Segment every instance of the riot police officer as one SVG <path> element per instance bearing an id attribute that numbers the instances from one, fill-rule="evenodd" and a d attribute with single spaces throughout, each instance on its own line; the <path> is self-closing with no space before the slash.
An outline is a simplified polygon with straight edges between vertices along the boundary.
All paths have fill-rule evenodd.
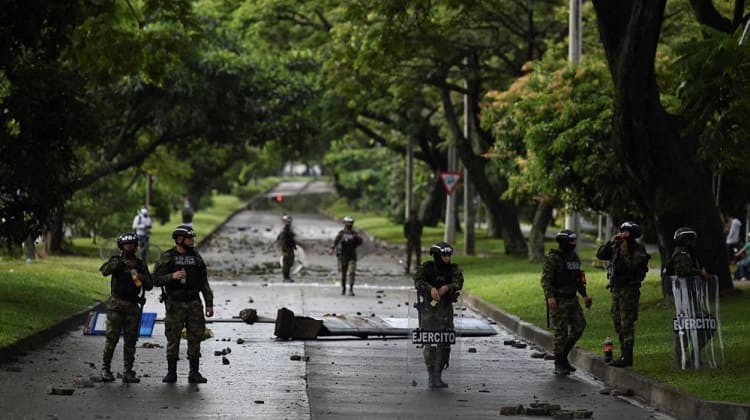
<path id="1" fill-rule="evenodd" d="M 295 249 L 297 248 L 296 235 L 291 227 L 292 221 L 292 216 L 286 214 L 282 216 L 282 222 L 284 225 L 281 232 L 277 236 L 277 242 L 282 252 L 282 266 L 283 282 L 293 282 L 290 276 L 290 272 L 295 259 Z"/>
<path id="2" fill-rule="evenodd" d="M 420 265 L 414 278 L 415 286 L 420 297 L 417 307 L 419 314 L 419 328 L 423 331 L 450 331 L 454 330 L 453 315 L 453 306 L 464 283 L 463 274 L 458 265 L 450 262 L 453 251 L 452 245 L 445 242 L 438 242 L 430 247 L 429 254 L 433 257 L 433 261 L 427 261 Z M 428 388 L 443 388 L 448 386 L 442 379 L 442 371 L 449 366 L 450 352 L 450 345 L 446 343 L 438 344 L 424 344 L 423 355 L 428 374 Z"/>
<path id="3" fill-rule="evenodd" d="M 208 381 L 199 373 L 200 346 L 205 334 L 205 317 L 213 317 L 213 293 L 208 282 L 206 263 L 194 248 L 195 232 L 191 226 L 179 225 L 171 234 L 176 246 L 163 253 L 156 264 L 154 271 L 154 284 L 165 289 L 166 301 L 165 332 L 167 339 L 166 351 L 168 366 L 168 374 L 161 380 L 166 383 L 175 383 L 177 378 L 176 370 L 182 328 L 185 327 L 187 338 L 187 355 L 189 362 L 188 382 L 193 383 L 204 383 Z M 205 311 L 199 296 L 201 293 L 205 302 Z"/>
<path id="4" fill-rule="evenodd" d="M 576 371 L 569 362 L 568 355 L 584 331 L 586 324 L 583 312 L 577 297 L 577 292 L 583 296 L 586 306 L 590 307 L 593 299 L 587 294 L 585 274 L 581 268 L 580 258 L 575 251 L 577 240 L 577 236 L 575 232 L 565 229 L 557 233 L 556 238 L 558 249 L 551 249 L 544 263 L 541 281 L 548 309 L 550 313 L 554 332 L 553 349 L 555 360 L 555 374 L 564 375 Z"/>
<path id="5" fill-rule="evenodd" d="M 346 291 L 347 277 L 349 284 L 349 295 L 354 297 L 353 287 L 355 279 L 357 256 L 357 248 L 364 242 L 359 233 L 353 229 L 354 219 L 349 216 L 343 218 L 344 229 L 340 230 L 334 240 L 334 242 L 330 249 L 330 254 L 336 253 L 341 274 L 342 296 Z"/>
<path id="6" fill-rule="evenodd" d="M 626 221 L 620 225 L 619 232 L 608 242 L 600 246 L 597 252 L 598 259 L 609 261 L 607 273 L 609 280 L 608 287 L 612 295 L 611 315 L 621 348 L 621 359 L 611 361 L 609 366 L 618 367 L 625 367 L 632 366 L 635 329 L 635 323 L 638 318 L 639 301 L 641 284 L 648 270 L 648 261 L 650 257 L 643 246 L 636 241 L 641 235 L 641 228 L 634 222 Z"/>
<path id="7" fill-rule="evenodd" d="M 135 354 L 135 347 L 139 334 L 142 307 L 145 302 L 144 292 L 153 289 L 153 281 L 146 264 L 136 256 L 138 237 L 133 233 L 124 233 L 117 238 L 117 245 L 121 252 L 120 255 L 110 257 L 99 269 L 103 276 L 111 276 L 110 288 L 111 294 L 105 305 L 107 313 L 105 349 L 103 355 L 102 382 L 114 382 L 114 376 L 111 371 L 111 361 L 122 330 L 124 334 L 123 356 L 124 362 L 124 370 L 122 381 L 126 383 L 136 383 L 140 382 L 133 369 Z"/>

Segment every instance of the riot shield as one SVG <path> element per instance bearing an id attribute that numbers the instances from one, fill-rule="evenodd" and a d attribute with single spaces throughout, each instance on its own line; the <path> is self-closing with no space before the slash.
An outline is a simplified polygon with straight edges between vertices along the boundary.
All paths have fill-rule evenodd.
<path id="1" fill-rule="evenodd" d="M 436 310 L 437 305 L 428 297 L 422 295 L 413 289 L 409 292 L 408 309 L 408 321 L 409 335 L 407 342 L 406 371 L 407 375 L 406 379 L 411 386 L 426 389 L 445 388 L 441 383 L 446 384 L 450 387 L 456 387 L 460 384 L 461 348 L 460 341 L 455 327 L 461 325 L 464 312 L 461 298 L 452 303 L 453 307 L 453 322 L 451 327 L 449 322 L 444 322 L 445 318 L 439 319 L 439 314 Z M 437 379 L 429 380 L 436 375 Z"/>
<path id="2" fill-rule="evenodd" d="M 675 368 L 682 370 L 709 367 L 714 368 L 724 363 L 723 346 L 721 330 L 718 282 L 715 277 L 705 281 L 701 276 L 684 277 L 672 276 L 665 276 L 663 280 L 667 283 L 665 290 L 670 291 L 674 310 L 674 317 L 671 324 L 674 342 L 673 357 Z"/>

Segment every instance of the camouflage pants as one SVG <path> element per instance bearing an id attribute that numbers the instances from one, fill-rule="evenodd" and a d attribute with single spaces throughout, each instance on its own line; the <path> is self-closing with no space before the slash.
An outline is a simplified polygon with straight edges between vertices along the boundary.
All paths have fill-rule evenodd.
<path id="1" fill-rule="evenodd" d="M 580 337 L 581 337 L 586 326 L 586 321 L 577 297 L 568 298 L 566 297 L 556 297 L 557 308 L 550 311 L 552 327 L 554 331 L 553 350 L 554 354 L 566 354 L 573 348 Z"/>
<path id="2" fill-rule="evenodd" d="M 107 311 L 106 328 L 106 337 L 103 358 L 103 364 L 105 368 L 110 368 L 114 352 L 117 344 L 119 340 L 121 331 L 124 333 L 123 358 L 125 371 L 132 370 L 135 356 L 135 347 L 138 339 L 140 326 L 141 308 L 135 303 L 111 297 L 104 305 Z"/>
<path id="3" fill-rule="evenodd" d="M 356 259 L 349 259 L 341 257 L 339 260 L 339 266 L 342 277 L 342 287 L 345 287 L 346 283 L 348 277 L 350 287 L 354 285 L 355 281 L 356 263 Z"/>
<path id="4" fill-rule="evenodd" d="M 422 331 L 449 331 L 454 329 L 453 316 L 453 310 L 452 306 L 439 306 L 436 308 L 424 308 L 419 313 L 419 326 Z M 435 367 L 445 368 L 449 366 L 451 348 L 449 344 L 438 344 L 436 345 L 424 345 L 423 352 L 423 356 L 425 364 L 428 368 Z"/>
<path id="5" fill-rule="evenodd" d="M 408 240 L 406 246 L 406 261 L 405 259 L 406 267 L 406 272 L 408 273 L 410 272 L 411 264 L 412 254 L 415 254 L 416 263 L 416 267 L 419 267 L 421 263 L 421 241 L 417 240 Z"/>
<path id="6" fill-rule="evenodd" d="M 628 344 L 632 346 L 634 342 L 635 326 L 638 316 L 640 290 L 637 288 L 615 288 L 611 288 L 612 298 L 611 314 L 615 330 L 617 333 L 622 347 Z"/>
<path id="7" fill-rule="evenodd" d="M 165 332 L 167 340 L 167 359 L 179 359 L 179 350 L 182 328 L 184 327 L 187 332 L 187 359 L 196 359 L 200 358 L 200 344 L 204 337 L 205 327 L 204 309 L 201 301 L 198 299 L 188 302 L 179 302 L 168 300 L 166 305 Z"/>
<path id="8" fill-rule="evenodd" d="M 295 255 L 293 251 L 284 251 L 282 254 L 282 272 L 284 280 L 290 278 L 290 271 L 294 263 L 295 259 Z"/>

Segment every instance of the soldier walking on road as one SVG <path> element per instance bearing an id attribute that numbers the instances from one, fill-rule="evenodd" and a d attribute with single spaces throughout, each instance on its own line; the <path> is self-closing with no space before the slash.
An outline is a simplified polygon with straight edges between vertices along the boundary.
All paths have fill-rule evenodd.
<path id="1" fill-rule="evenodd" d="M 173 231 L 172 236 L 176 246 L 163 253 L 156 264 L 154 271 L 154 284 L 164 289 L 166 311 L 165 322 L 165 332 L 167 339 L 167 350 L 168 373 L 161 381 L 167 383 L 175 383 L 177 378 L 176 370 L 182 329 L 186 328 L 187 344 L 187 357 L 190 365 L 188 379 L 189 383 L 204 383 L 208 381 L 199 373 L 200 348 L 205 332 L 204 308 L 199 295 L 202 294 L 205 302 L 205 317 L 213 317 L 213 293 L 208 282 L 206 263 L 194 248 L 195 232 L 191 226 L 180 225 Z"/>
<path id="2" fill-rule="evenodd" d="M 126 233 L 119 236 L 117 240 L 117 245 L 121 252 L 120 256 L 113 256 L 98 269 L 105 276 L 111 275 L 111 294 L 105 305 L 107 313 L 106 332 L 106 339 L 103 357 L 102 382 L 112 382 L 115 378 L 111 371 L 111 361 L 122 330 L 124 334 L 123 356 L 124 364 L 124 373 L 122 379 L 123 383 L 136 383 L 140 382 L 133 369 L 135 354 L 135 348 L 139 334 L 142 307 L 145 302 L 144 292 L 153 289 L 153 282 L 147 266 L 144 262 L 136 257 L 138 238 L 134 233 Z"/>
<path id="3" fill-rule="evenodd" d="M 582 335 L 586 325 L 586 321 L 581 307 L 577 297 L 577 293 L 581 294 L 587 307 L 591 306 L 592 298 L 587 295 L 585 274 L 581 269 L 581 263 L 579 257 L 575 251 L 577 236 L 575 232 L 566 229 L 559 232 L 556 236 L 559 248 L 551 249 L 545 260 L 541 281 L 548 309 L 551 316 L 554 333 L 553 348 L 555 359 L 555 374 L 566 375 L 576 370 L 568 361 L 568 355 Z"/>
<path id="4" fill-rule="evenodd" d="M 641 284 L 648 270 L 648 261 L 650 257 L 643 246 L 635 241 L 641 236 L 640 226 L 633 222 L 625 222 L 620 225 L 619 233 L 613 236 L 612 240 L 600 246 L 597 252 L 597 259 L 609 261 L 607 273 L 609 280 L 608 287 L 612 295 L 611 314 L 615 330 L 618 335 L 621 351 L 621 359 L 611 361 L 609 366 L 618 367 L 627 367 L 633 365 L 633 354 L 635 330 L 635 323 L 638 318 L 640 291 Z"/>
<path id="5" fill-rule="evenodd" d="M 132 224 L 132 228 L 138 239 L 138 244 L 141 254 L 139 258 L 147 264 L 150 260 L 148 259 L 148 255 L 151 227 L 152 229 L 152 220 L 148 213 L 147 207 L 143 206 L 133 220 Z"/>
<path id="6" fill-rule="evenodd" d="M 462 272 L 458 266 L 450 261 L 454 249 L 447 242 L 438 242 L 430 247 L 430 254 L 434 259 L 419 266 L 415 277 L 415 286 L 420 297 L 417 307 L 419 312 L 419 330 L 432 332 L 445 331 L 452 331 L 454 327 L 453 303 L 457 301 L 458 291 L 462 289 L 464 281 Z M 448 386 L 442 379 L 442 371 L 449 366 L 450 352 L 450 344 L 446 343 L 424 344 L 423 355 L 428 374 L 428 388 L 443 388 Z"/>
<path id="7" fill-rule="evenodd" d="M 291 227 L 292 221 L 292 216 L 288 215 L 283 215 L 282 220 L 284 227 L 277 237 L 277 243 L 282 252 L 282 266 L 283 282 L 293 282 L 290 276 L 290 271 L 295 259 L 295 249 L 297 248 L 296 235 Z"/>
<path id="8" fill-rule="evenodd" d="M 343 219 L 344 225 L 344 229 L 339 231 L 330 250 L 329 254 L 336 253 L 341 274 L 342 296 L 346 293 L 347 276 L 349 283 L 349 295 L 354 297 L 353 286 L 355 282 L 355 278 L 357 255 L 357 249 L 363 242 L 362 238 L 358 232 L 353 229 L 354 218 L 347 216 Z"/>
<path id="9" fill-rule="evenodd" d="M 407 239 L 406 248 L 406 266 L 405 271 L 408 275 L 410 271 L 412 253 L 415 253 L 416 263 L 416 267 L 419 267 L 421 263 L 421 238 L 423 227 L 417 216 L 417 212 L 414 210 L 409 211 L 409 217 L 404 226 L 404 235 Z"/>

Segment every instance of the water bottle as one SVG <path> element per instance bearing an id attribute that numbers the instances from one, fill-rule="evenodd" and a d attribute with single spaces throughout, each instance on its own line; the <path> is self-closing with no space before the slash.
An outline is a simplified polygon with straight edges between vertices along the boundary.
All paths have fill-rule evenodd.
<path id="1" fill-rule="evenodd" d="M 611 337 L 607 336 L 605 339 L 603 346 L 604 356 L 605 362 L 608 363 L 612 361 L 613 347 L 613 343 Z"/>
<path id="2" fill-rule="evenodd" d="M 138 273 L 136 269 L 131 269 L 130 272 L 132 278 L 136 286 L 137 287 L 141 287 L 142 283 L 137 277 Z"/>

